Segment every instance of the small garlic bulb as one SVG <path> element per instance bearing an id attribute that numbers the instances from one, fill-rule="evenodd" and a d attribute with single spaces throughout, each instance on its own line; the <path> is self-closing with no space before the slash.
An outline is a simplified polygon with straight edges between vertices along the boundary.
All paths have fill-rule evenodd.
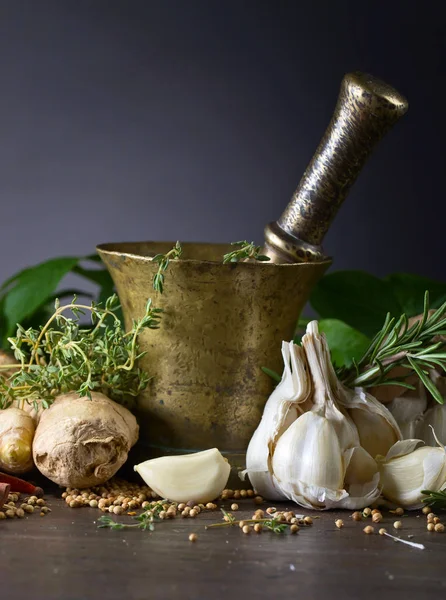
<path id="1" fill-rule="evenodd" d="M 446 487 L 446 454 L 444 446 L 434 447 L 427 446 L 417 447 L 423 441 L 411 439 L 397 442 L 389 451 L 385 457 L 376 457 L 380 474 L 380 481 L 384 497 L 401 507 L 414 509 L 422 506 L 423 490 L 440 491 Z"/>

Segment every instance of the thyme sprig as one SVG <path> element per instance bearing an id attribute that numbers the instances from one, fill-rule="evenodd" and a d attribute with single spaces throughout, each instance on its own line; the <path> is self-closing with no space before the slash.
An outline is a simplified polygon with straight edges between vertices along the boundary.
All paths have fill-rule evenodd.
<path id="1" fill-rule="evenodd" d="M 159 264 L 158 270 L 153 279 L 153 288 L 160 293 L 163 293 L 164 289 L 164 274 L 166 271 L 171 260 L 175 260 L 181 257 L 182 253 L 182 249 L 181 245 L 179 241 L 177 241 L 174 247 L 169 251 L 165 254 L 158 254 L 153 257 L 152 261 Z"/>
<path id="2" fill-rule="evenodd" d="M 0 366 L 0 409 L 6 408 L 14 403 L 22 405 L 26 402 L 38 408 L 38 399 L 46 409 L 57 395 L 74 390 L 81 396 L 91 397 L 91 391 L 99 391 L 123 404 L 127 404 L 145 388 L 151 377 L 136 366 L 136 361 L 145 354 L 139 351 L 138 336 L 145 329 L 158 329 L 161 309 L 153 308 L 151 300 L 147 302 L 145 312 L 141 319 L 133 321 L 132 328 L 126 334 L 116 313 L 119 307 L 117 295 L 107 298 L 104 308 L 94 303 L 90 305 L 78 304 L 75 296 L 71 304 L 61 306 L 56 299 L 54 313 L 40 329 L 30 328 L 26 330 L 19 324 L 15 337 L 7 338 L 19 364 L 4 365 Z M 79 321 L 89 311 L 91 322 L 91 327 L 82 327 Z M 2 374 L 10 369 L 17 369 L 12 375 Z M 73 317 L 67 316 L 70 311 Z"/>
<path id="3" fill-rule="evenodd" d="M 422 494 L 427 497 L 422 500 L 425 505 L 432 507 L 437 510 L 446 510 L 446 491 L 440 491 L 422 490 Z"/>
<path id="4" fill-rule="evenodd" d="M 259 261 L 268 261 L 271 259 L 269 257 L 261 254 L 261 246 L 256 246 L 253 241 L 250 243 L 245 240 L 231 243 L 231 246 L 239 246 L 239 249 L 235 250 L 224 255 L 223 260 L 224 264 L 231 262 L 239 262 L 240 260 L 251 259 Z"/>
<path id="5" fill-rule="evenodd" d="M 249 524 L 253 523 L 255 524 L 259 523 L 265 526 L 274 533 L 279 534 L 283 533 L 288 528 L 289 524 L 281 522 L 277 517 L 254 519 L 244 519 L 238 520 L 230 513 L 221 508 L 221 512 L 223 513 L 224 522 L 214 523 L 206 526 L 205 529 L 220 527 L 228 527 L 240 525 L 240 523 Z"/>
<path id="6" fill-rule="evenodd" d="M 151 504 L 150 508 L 139 515 L 132 517 L 137 523 L 124 523 L 116 521 L 108 515 L 101 516 L 98 520 L 98 528 L 109 528 L 113 530 L 118 530 L 132 528 L 136 528 L 146 531 L 144 530 L 154 531 L 156 522 L 160 522 L 163 520 L 158 516 L 164 509 L 162 505 L 166 503 L 166 499 L 163 499 Z"/>
<path id="7" fill-rule="evenodd" d="M 429 294 L 426 290 L 424 300 L 424 308 L 422 318 L 409 328 L 407 315 L 403 314 L 397 321 L 388 314 L 381 330 L 376 334 L 367 350 L 359 362 L 354 362 L 352 367 L 347 368 L 343 367 L 337 370 L 338 376 L 343 383 L 350 387 L 362 386 L 367 387 L 382 385 L 397 385 L 410 389 L 416 388 L 406 379 L 415 373 L 437 402 L 443 404 L 444 400 L 441 394 L 429 376 L 429 372 L 434 369 L 446 370 L 446 342 L 439 337 L 446 335 L 446 302 L 436 310 L 429 312 Z M 402 376 L 395 376 L 390 372 L 396 367 L 402 367 L 407 370 Z"/>

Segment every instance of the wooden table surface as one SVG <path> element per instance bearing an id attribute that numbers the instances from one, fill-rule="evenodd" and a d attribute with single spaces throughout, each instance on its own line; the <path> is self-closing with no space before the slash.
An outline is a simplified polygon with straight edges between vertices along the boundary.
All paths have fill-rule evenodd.
<path id="1" fill-rule="evenodd" d="M 271 599 L 293 598 L 312 599 L 338 598 L 355 600 L 359 598 L 405 600 L 429 597 L 444 598 L 446 594 L 446 534 L 427 532 L 425 517 L 412 515 L 401 519 L 404 527 L 399 533 L 403 538 L 413 534 L 412 541 L 425 544 L 426 550 L 414 549 L 379 535 L 366 535 L 361 531 L 365 524 L 353 522 L 348 513 L 320 513 L 313 526 L 303 529 L 296 535 L 268 533 L 244 535 L 238 527 L 204 529 L 205 523 L 221 521 L 221 514 L 214 512 L 200 515 L 197 519 L 175 519 L 157 524 L 153 533 L 137 530 L 119 530 L 98 529 L 95 522 L 102 513 L 92 508 L 69 509 L 58 496 L 46 495 L 51 511 L 45 518 L 34 513 L 26 518 L 0 521 L 0 575 L 2 600 L 69 600 L 204 599 L 208 600 L 260 598 Z M 253 513 L 252 500 L 239 501 L 240 509 L 236 514 L 247 518 Z M 394 517 L 386 515 L 383 524 L 391 533 Z M 334 519 L 342 517 L 346 526 L 339 531 L 334 525 Z M 197 543 L 189 543 L 188 536 L 192 532 L 198 533 Z"/>

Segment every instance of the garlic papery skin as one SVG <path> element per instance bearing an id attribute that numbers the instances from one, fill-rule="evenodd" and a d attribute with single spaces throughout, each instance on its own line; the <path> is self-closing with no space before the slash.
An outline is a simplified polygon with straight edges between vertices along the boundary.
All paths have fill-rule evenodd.
<path id="1" fill-rule="evenodd" d="M 389 410 L 380 402 L 362 388 L 356 388 L 354 391 L 344 388 L 344 394 L 339 395 L 341 404 L 347 409 L 348 413 L 355 425 L 359 434 L 360 444 L 368 453 L 373 458 L 378 455 L 385 455 L 395 443 L 403 438 L 402 433 L 396 420 Z"/>
<path id="2" fill-rule="evenodd" d="M 423 490 L 441 491 L 446 485 L 446 455 L 444 446 L 436 447 L 424 446 L 418 447 L 422 440 L 405 440 L 396 443 L 389 451 L 385 457 L 377 457 L 377 462 L 380 475 L 380 483 L 384 497 L 399 506 L 410 509 L 416 509 L 422 506 Z"/>
<path id="3" fill-rule="evenodd" d="M 309 396 L 311 389 L 311 381 L 308 375 L 306 361 L 303 349 L 292 342 L 282 342 L 282 355 L 284 363 L 284 369 L 281 381 L 270 396 L 265 406 L 261 421 L 250 441 L 247 451 L 245 472 L 249 475 L 250 481 L 256 492 L 271 500 L 285 500 L 286 496 L 277 486 L 271 471 L 271 459 L 278 439 L 304 410 L 303 406 Z"/>
<path id="4" fill-rule="evenodd" d="M 434 445 L 436 442 L 434 432 L 441 444 L 446 444 L 446 405 L 437 404 L 425 412 L 422 418 L 417 421 L 415 430 L 417 437 L 423 440 L 428 445 Z"/>
<path id="5" fill-rule="evenodd" d="M 230 465 L 216 447 L 208 450 L 184 455 L 166 456 L 146 461 L 135 466 L 134 470 L 138 472 L 147 485 L 161 497 L 177 502 L 187 502 L 192 500 L 197 503 L 207 503 L 217 498 L 226 486 L 230 473 Z"/>
<path id="6" fill-rule="evenodd" d="M 435 445 L 433 438 L 428 442 L 418 431 L 419 425 L 423 419 L 423 415 L 427 407 L 428 403 L 425 386 L 419 381 L 416 392 L 408 390 L 400 396 L 394 398 L 387 406 L 398 424 L 400 428 L 403 439 L 411 439 L 418 438 L 423 440 L 430 445 Z M 388 452 L 381 452 L 382 456 Z"/>

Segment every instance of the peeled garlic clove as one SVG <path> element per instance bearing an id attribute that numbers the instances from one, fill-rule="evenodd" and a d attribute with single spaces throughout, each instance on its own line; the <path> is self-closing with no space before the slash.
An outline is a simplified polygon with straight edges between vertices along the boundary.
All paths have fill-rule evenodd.
<path id="1" fill-rule="evenodd" d="M 302 348 L 291 342 L 282 342 L 282 353 L 284 364 L 282 379 L 269 398 L 265 406 L 261 421 L 251 439 L 247 450 L 245 474 L 248 474 L 251 484 L 258 493 L 271 500 L 282 500 L 287 499 L 277 486 L 271 473 L 271 458 L 274 452 L 276 443 L 282 434 L 297 418 L 302 411 L 300 405 L 306 401 L 310 392 L 311 383 L 307 374 L 305 357 Z"/>
<path id="2" fill-rule="evenodd" d="M 230 472 L 230 465 L 216 448 L 208 450 L 184 455 L 162 457 L 146 461 L 135 466 L 134 470 L 138 472 L 147 485 L 160 496 L 175 502 L 187 502 L 192 500 L 198 503 L 210 502 L 219 496 L 227 484 Z"/>
<path id="3" fill-rule="evenodd" d="M 419 440 L 407 440 L 398 444 L 396 449 L 392 448 L 386 457 L 377 457 L 378 468 L 380 473 L 380 481 L 384 497 L 402 507 L 414 509 L 422 506 L 422 491 L 428 489 L 434 491 L 439 491 L 446 485 L 446 455 L 444 447 L 421 447 L 413 449 L 416 444 L 422 442 Z"/>
<path id="4" fill-rule="evenodd" d="M 386 455 L 390 448 L 398 441 L 402 439 L 402 435 L 397 422 L 389 410 L 380 402 L 361 388 L 356 388 L 355 391 L 344 388 L 344 394 L 340 394 L 340 402 L 347 410 L 357 429 L 359 436 L 360 444 L 367 452 L 373 458 L 378 455 Z"/>
<path id="5" fill-rule="evenodd" d="M 273 473 L 281 489 L 289 499 L 293 500 L 303 506 L 311 508 L 326 508 L 327 499 L 337 502 L 347 495 L 343 489 L 344 471 L 343 459 L 338 437 L 335 429 L 328 419 L 314 412 L 307 412 L 297 419 L 280 438 L 277 443 L 272 462 Z"/>

